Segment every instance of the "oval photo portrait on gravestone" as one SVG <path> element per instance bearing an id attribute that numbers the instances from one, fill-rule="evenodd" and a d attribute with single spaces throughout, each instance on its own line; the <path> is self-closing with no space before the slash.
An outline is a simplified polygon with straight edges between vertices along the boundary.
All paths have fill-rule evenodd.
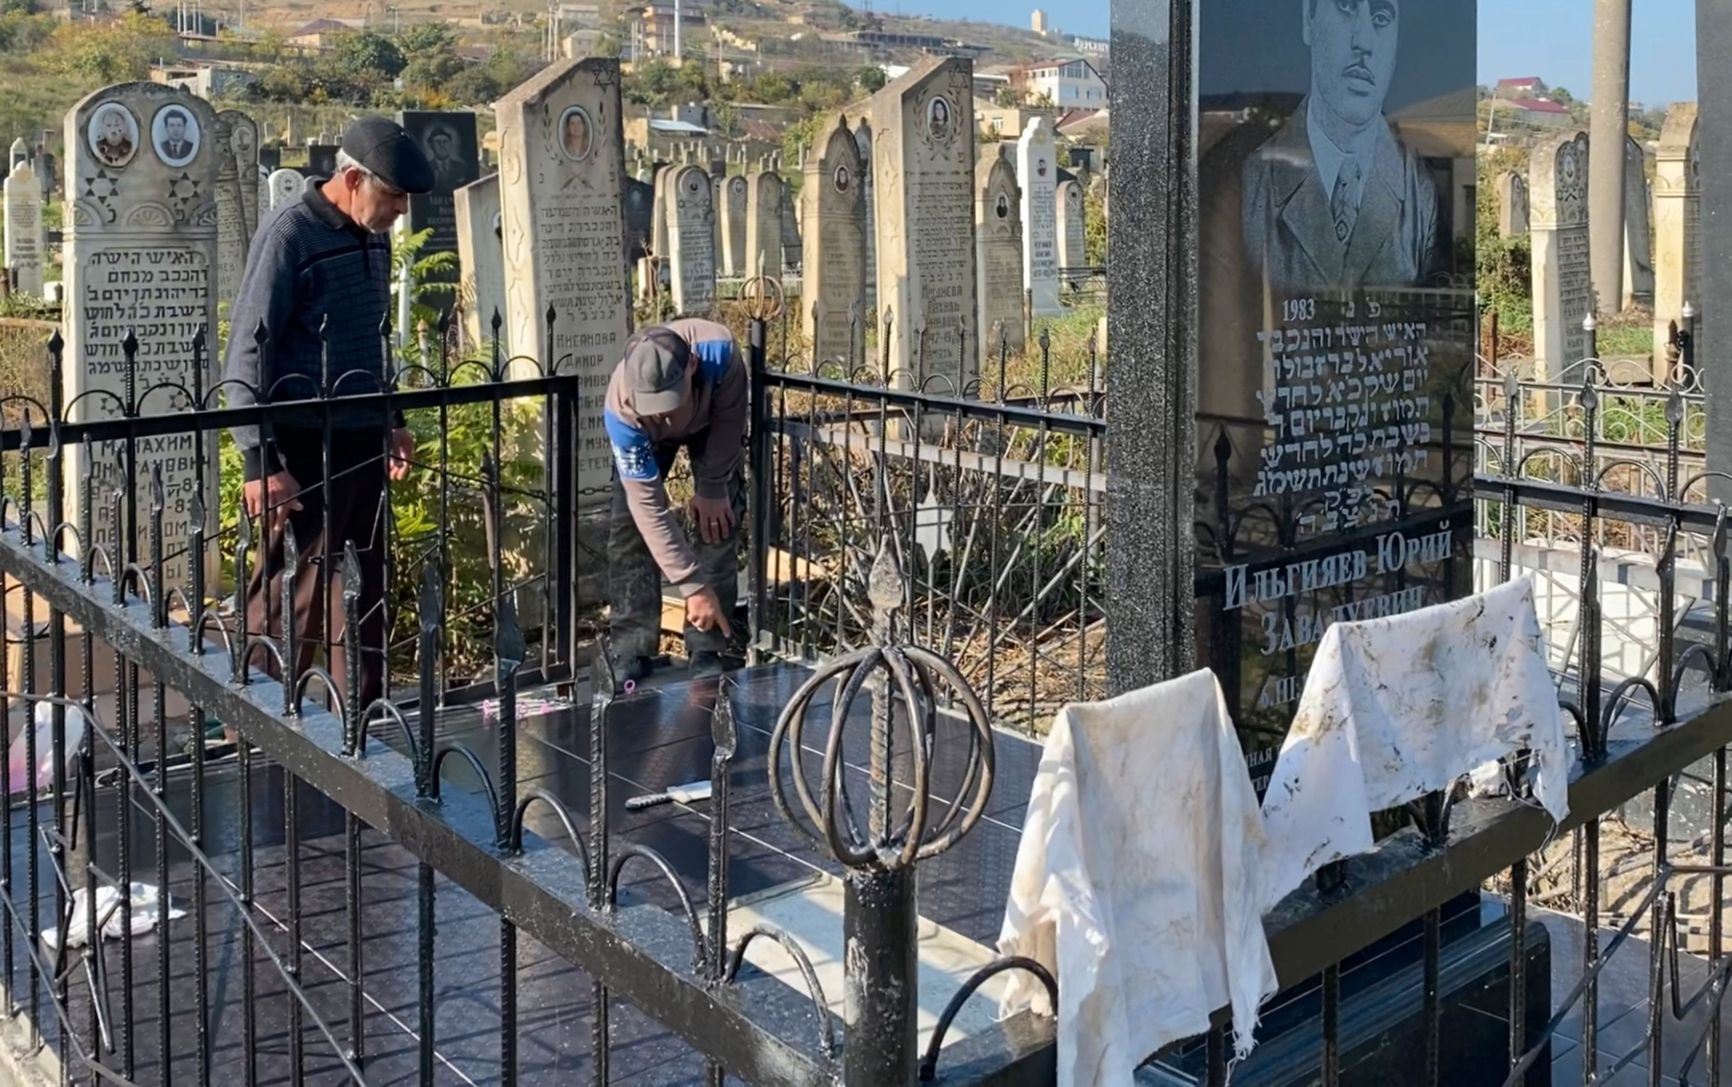
<path id="1" fill-rule="evenodd" d="M 948 142 L 954 131 L 953 118 L 954 112 L 949 100 L 942 96 L 935 96 L 929 103 L 927 110 L 927 130 L 932 139 L 938 142 Z"/>
<path id="2" fill-rule="evenodd" d="M 117 102 L 109 102 L 98 106 L 91 116 L 86 135 L 90 149 L 98 161 L 107 167 L 121 167 L 131 161 L 139 144 L 139 127 L 136 117 L 126 108 Z"/>
<path id="3" fill-rule="evenodd" d="M 559 124 L 559 137 L 561 150 L 571 161 L 582 161 L 588 158 L 593 148 L 593 122 L 588 112 L 579 106 L 571 106 L 562 113 Z"/>
<path id="4" fill-rule="evenodd" d="M 151 135 L 153 148 L 162 162 L 169 167 L 183 167 L 191 163 L 198 153 L 201 135 L 197 121 L 190 110 L 178 105 L 169 105 L 158 110 L 152 122 Z"/>

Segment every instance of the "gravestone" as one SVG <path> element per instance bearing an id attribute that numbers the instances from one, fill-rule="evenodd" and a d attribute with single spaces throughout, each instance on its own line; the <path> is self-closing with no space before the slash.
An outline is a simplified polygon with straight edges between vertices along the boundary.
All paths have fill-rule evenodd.
<path id="1" fill-rule="evenodd" d="M 703 315 L 714 309 L 716 295 L 716 272 L 714 242 L 714 214 L 710 179 L 702 166 L 688 165 L 676 169 L 670 184 L 668 237 L 670 244 L 669 273 L 674 310 L 680 315 Z"/>
<path id="2" fill-rule="evenodd" d="M 803 260 L 801 209 L 800 202 L 788 190 L 784 182 L 784 195 L 782 203 L 781 239 L 784 268 L 799 266 Z M 804 168 L 803 162 L 800 168 Z"/>
<path id="3" fill-rule="evenodd" d="M 1475 152 L 1473 95 L 1437 97 L 1436 86 L 1469 87 L 1476 72 L 1472 30 L 1472 0 L 1406 6 L 1377 39 L 1369 80 L 1346 79 L 1329 58 L 1341 42 L 1330 5 L 1251 0 L 1236 5 L 1198 4 L 1196 91 L 1203 132 L 1160 132 L 1184 116 L 1151 118 L 1136 138 L 1139 153 L 1114 157 L 1109 316 L 1114 371 L 1156 383 L 1148 396 L 1112 381 L 1107 500 L 1116 579 L 1136 580 L 1126 566 L 1183 551 L 1168 598 L 1158 603 L 1124 583 L 1119 610 L 1133 639 L 1145 621 L 1130 612 L 1165 608 L 1187 658 L 1216 672 L 1261 791 L 1298 704 L 1318 644 L 1331 623 L 1392 615 L 1457 598 L 1472 589 L 1472 432 L 1475 307 L 1472 279 L 1447 274 L 1471 260 L 1470 224 L 1450 215 L 1457 195 L 1426 163 L 1455 163 L 1455 185 L 1465 184 Z M 1361 171 L 1362 192 L 1332 213 L 1326 184 L 1313 123 L 1368 122 L 1378 144 Z M 1165 508 L 1190 537 L 1177 540 L 1137 492 L 1143 486 L 1184 488 Z M 1422 132 L 1387 122 L 1411 108 L 1427 117 Z M 1133 641 L 1135 653 L 1172 660 L 1165 646 Z M 1196 147 L 1194 213 L 1185 162 Z M 1293 18 L 1308 20 L 1309 42 L 1294 31 Z M 1148 56 L 1135 53 L 1114 62 L 1141 66 Z M 1185 435 L 1183 449 L 1169 446 L 1174 429 Z"/>
<path id="4" fill-rule="evenodd" d="M 1058 264 L 1061 271 L 1082 268 L 1088 265 L 1086 253 L 1086 216 L 1083 186 L 1078 180 L 1064 180 L 1057 186 L 1056 207 L 1057 220 Z"/>
<path id="5" fill-rule="evenodd" d="M 1050 117 L 1040 116 L 1030 120 L 1017 143 L 1017 175 L 1022 194 L 1024 288 L 1027 293 L 1030 317 L 1052 316 L 1063 312 L 1059 297 L 1059 270 L 1056 213 L 1057 168 L 1055 131 Z"/>
<path id="6" fill-rule="evenodd" d="M 131 330 L 139 338 L 132 375 L 144 414 L 180 413 L 190 405 L 183 396 L 153 390 L 172 383 L 198 394 L 214 387 L 216 314 L 214 282 L 218 227 L 217 182 L 221 161 L 233 169 L 233 157 L 218 139 L 218 119 L 207 102 L 180 89 L 154 83 L 126 83 L 93 91 L 68 112 L 65 123 L 71 205 L 67 210 L 66 261 L 66 397 L 76 422 L 121 416 L 129 375 L 122 345 Z M 198 462 L 193 434 L 184 431 L 139 441 L 135 493 L 148 496 L 151 469 L 162 469 L 166 504 L 164 547 L 173 558 L 165 565 L 166 584 L 187 586 L 191 568 L 184 557 L 194 494 L 198 491 L 214 533 L 217 504 L 216 434 L 205 441 L 205 463 Z M 118 527 L 110 521 L 108 497 L 116 487 L 119 443 L 69 444 L 66 485 L 75 505 L 82 501 L 81 475 L 88 463 L 95 480 L 91 543 L 115 555 Z M 197 374 L 193 373 L 194 339 L 203 333 L 207 342 Z M 149 546 L 141 533 L 136 546 L 141 557 Z"/>
<path id="7" fill-rule="evenodd" d="M 1587 188 L 1588 138 L 1584 131 L 1542 139 L 1530 152 L 1530 224 L 1536 381 L 1579 382 L 1581 364 L 1590 352 L 1582 321 L 1595 307 L 1590 276 Z"/>
<path id="8" fill-rule="evenodd" d="M 45 195 L 59 197 L 61 192 L 61 177 L 57 166 L 58 160 L 54 153 L 39 146 L 34 161 Z"/>
<path id="9" fill-rule="evenodd" d="M 1667 349 L 1671 321 L 1683 326 L 1682 315 L 1685 302 L 1701 307 L 1702 277 L 1700 231 L 1700 167 L 1697 137 L 1697 104 L 1681 103 L 1669 107 L 1660 138 L 1654 184 L 1655 296 L 1654 300 L 1656 377 L 1667 376 Z"/>
<path id="10" fill-rule="evenodd" d="M 627 178 L 626 183 L 625 205 L 626 243 L 625 259 L 630 266 L 648 256 L 653 229 L 652 218 L 655 209 L 653 184 L 636 178 Z"/>
<path id="11" fill-rule="evenodd" d="M 505 283 L 499 181 L 497 173 L 489 175 L 455 190 L 454 203 L 460 270 L 457 303 L 460 309 L 466 346 L 478 347 L 493 337 L 493 319 L 496 312 L 503 320 L 505 309 Z M 501 344 L 502 354 L 509 355 L 509 342 Z"/>
<path id="12" fill-rule="evenodd" d="M 995 376 L 1001 352 L 1021 352 L 1027 343 L 1022 288 L 1024 242 L 1020 192 L 1008 145 L 1000 144 L 981 157 L 976 169 L 975 196 L 975 221 L 979 292 L 982 372 Z"/>
<path id="13" fill-rule="evenodd" d="M 1526 235 L 1529 229 L 1529 193 L 1527 179 L 1518 171 L 1505 171 L 1498 176 L 1497 185 L 1499 234 L 1506 238 Z"/>
<path id="14" fill-rule="evenodd" d="M 618 62 L 610 59 L 588 58 L 555 62 L 496 102 L 500 152 L 500 176 L 508 341 L 514 354 L 528 354 L 548 369 L 578 373 L 584 390 L 577 423 L 581 441 L 576 484 L 594 492 L 577 498 L 580 512 L 606 507 L 612 460 L 601 420 L 607 378 L 619 359 L 629 331 L 631 309 L 624 251 L 624 163 Z M 569 118 L 582 113 L 587 143 Z M 556 315 L 550 335 L 544 316 L 551 305 Z"/>
<path id="15" fill-rule="evenodd" d="M 871 101 L 874 189 L 877 218 L 877 300 L 880 330 L 888 313 L 892 320 L 887 349 L 889 370 L 918 386 L 934 376 L 948 379 L 932 387 L 958 395 L 975 379 L 980 339 L 973 230 L 974 124 L 972 113 L 972 62 L 962 58 L 928 58 L 875 94 Z"/>
<path id="16" fill-rule="evenodd" d="M 855 130 L 856 142 L 863 167 L 862 192 L 865 217 L 865 285 L 863 308 L 868 314 L 876 308 L 876 226 L 875 189 L 872 138 L 870 124 L 866 118 L 860 118 Z"/>
<path id="17" fill-rule="evenodd" d="M 281 148 L 277 146 L 260 146 L 257 153 L 259 168 L 268 174 L 281 166 Z"/>
<path id="18" fill-rule="evenodd" d="M 28 146 L 22 137 L 17 137 L 10 146 L 8 156 L 8 172 L 15 168 L 21 163 L 29 163 L 30 153 Z"/>
<path id="19" fill-rule="evenodd" d="M 247 229 L 243 188 L 256 188 L 251 173 L 247 176 L 248 185 L 243 186 L 231 145 L 231 134 L 220 113 L 214 127 L 208 131 L 217 160 L 217 171 L 215 195 L 217 218 L 217 262 L 215 282 L 218 307 L 230 307 L 234 303 L 246 265 L 251 234 Z"/>
<path id="20" fill-rule="evenodd" d="M 480 177 L 479 153 L 475 113 L 467 111 L 400 111 L 398 120 L 408 134 L 423 150 L 433 170 L 433 187 L 427 194 L 410 195 L 407 216 L 407 230 L 412 233 L 431 230 L 427 243 L 420 252 L 424 256 L 458 252 L 458 233 L 455 208 L 455 191 Z M 433 276 L 437 280 L 455 281 L 458 272 L 452 271 Z"/>
<path id="21" fill-rule="evenodd" d="M 328 179 L 336 173 L 336 158 L 339 146 L 326 142 L 318 142 L 308 146 L 308 166 L 306 172 L 310 177 Z"/>
<path id="22" fill-rule="evenodd" d="M 1645 155 L 1641 145 L 1632 138 L 1627 138 L 1625 166 L 1625 240 L 1622 309 L 1639 304 L 1650 305 L 1654 302 L 1655 283 L 1651 244 L 1650 211 L 1651 201 L 1646 178 Z"/>
<path id="23" fill-rule="evenodd" d="M 268 186 L 271 208 L 275 209 L 300 199 L 307 187 L 308 178 L 299 171 L 292 168 L 278 168 L 269 175 Z"/>
<path id="24" fill-rule="evenodd" d="M 44 201 L 42 187 L 31 165 L 26 159 L 13 166 L 3 185 L 4 250 L 0 257 L 0 266 L 10 271 L 13 290 L 37 297 L 43 296 L 46 238 L 42 212 Z"/>
<path id="25" fill-rule="evenodd" d="M 723 274 L 733 277 L 748 275 L 747 254 L 747 233 L 748 179 L 743 175 L 733 175 L 724 180 L 718 214 L 721 239 L 721 254 Z"/>
<path id="26" fill-rule="evenodd" d="M 786 188 L 780 175 L 766 168 L 749 178 L 748 195 L 746 254 L 746 274 L 751 277 L 760 275 L 779 280 L 783 273 L 783 223 Z"/>
<path id="27" fill-rule="evenodd" d="M 722 212 L 725 195 L 725 177 L 718 174 L 710 173 L 706 166 L 706 172 L 711 188 L 712 225 L 713 229 L 712 246 L 717 276 L 725 274 L 723 255 L 722 224 Z"/>
<path id="28" fill-rule="evenodd" d="M 864 362 L 864 314 L 862 303 L 865 281 L 865 212 L 861 182 L 864 169 L 854 137 L 844 118 L 835 117 L 815 133 L 815 153 L 807 154 L 801 194 L 806 225 L 800 302 L 802 325 L 816 362 L 840 361 L 849 373 Z"/>
<path id="29" fill-rule="evenodd" d="M 228 131 L 228 146 L 235 160 L 236 173 L 241 189 L 242 222 L 248 248 L 260 221 L 260 187 L 256 182 L 259 173 L 260 155 L 258 127 L 253 118 L 238 110 L 219 111 L 218 119 Z"/>
<path id="30" fill-rule="evenodd" d="M 656 259 L 665 261 L 670 247 L 667 232 L 668 216 L 667 207 L 668 199 L 666 189 L 671 181 L 673 166 L 659 162 L 655 167 L 653 184 L 652 235 L 651 251 Z"/>

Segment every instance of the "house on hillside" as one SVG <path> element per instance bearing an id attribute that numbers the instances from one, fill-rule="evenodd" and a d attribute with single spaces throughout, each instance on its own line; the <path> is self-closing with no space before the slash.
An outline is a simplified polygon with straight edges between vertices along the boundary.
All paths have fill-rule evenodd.
<path id="1" fill-rule="evenodd" d="M 1493 97 L 1498 99 L 1545 98 L 1549 97 L 1549 90 L 1543 80 L 1535 76 L 1500 79 L 1494 89 Z"/>
<path id="2" fill-rule="evenodd" d="M 1574 121 L 1568 106 L 1546 99 L 1518 98 L 1509 100 L 1499 99 L 1493 101 L 1494 121 L 1500 126 L 1523 125 L 1535 128 L 1551 129 L 1568 128 Z"/>
<path id="3" fill-rule="evenodd" d="M 1101 109 L 1107 105 L 1107 88 L 1105 82 L 1090 62 L 1080 58 L 1035 61 L 1012 69 L 1010 75 L 1012 90 L 1031 102 L 1043 99 L 1059 109 Z"/>
<path id="4" fill-rule="evenodd" d="M 198 97 L 209 100 L 216 96 L 237 93 L 257 83 L 259 78 L 253 73 L 244 69 L 204 62 L 182 62 L 177 64 L 153 66 L 150 71 L 150 80 L 158 84 L 179 87 Z"/>
<path id="5" fill-rule="evenodd" d="M 363 29 L 365 25 L 364 20 L 354 19 L 321 18 L 303 25 L 287 37 L 287 45 L 307 51 L 321 51 L 332 47 L 337 39 Z"/>

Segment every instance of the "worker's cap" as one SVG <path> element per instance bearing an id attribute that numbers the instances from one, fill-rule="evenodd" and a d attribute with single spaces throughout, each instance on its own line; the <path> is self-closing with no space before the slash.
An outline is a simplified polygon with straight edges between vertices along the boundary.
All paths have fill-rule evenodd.
<path id="1" fill-rule="evenodd" d="M 686 396 L 685 378 L 690 361 L 690 348 L 684 338 L 664 328 L 653 328 L 639 331 L 628 340 L 623 364 L 626 388 L 630 392 L 633 409 L 640 415 L 657 415 L 669 413 L 680 407 Z"/>
<path id="2" fill-rule="evenodd" d="M 341 149 L 352 159 L 379 178 L 383 183 L 404 193 L 425 194 L 432 190 L 434 179 L 432 168 L 421 148 L 400 125 L 384 117 L 368 116 L 353 122 L 343 135 Z"/>

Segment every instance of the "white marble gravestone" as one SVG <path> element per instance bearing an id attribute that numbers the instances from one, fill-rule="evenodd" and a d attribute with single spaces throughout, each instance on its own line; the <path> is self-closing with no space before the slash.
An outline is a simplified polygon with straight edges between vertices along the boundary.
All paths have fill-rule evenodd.
<path id="1" fill-rule="evenodd" d="M 1050 316 L 1062 313 L 1059 294 L 1059 268 L 1056 205 L 1057 172 L 1055 131 L 1051 117 L 1041 116 L 1031 119 L 1017 142 L 1017 179 L 1022 195 L 1024 289 L 1029 292 L 1029 310 L 1032 317 Z"/>
<path id="2" fill-rule="evenodd" d="M 996 374 L 996 361 L 1002 352 L 1019 353 L 1027 343 L 1022 287 L 1024 242 L 1020 192 L 1008 145 L 1000 144 L 981 158 L 976 168 L 975 213 L 980 312 L 979 325 L 982 332 L 981 353 L 983 373 Z"/>
<path id="3" fill-rule="evenodd" d="M 1083 184 L 1077 179 L 1061 181 L 1057 187 L 1056 205 L 1058 252 L 1058 263 L 1061 270 L 1081 268 L 1088 265 L 1086 250 L 1086 213 Z"/>
<path id="4" fill-rule="evenodd" d="M 300 171 L 290 168 L 279 168 L 270 174 L 268 184 L 271 208 L 276 209 L 301 198 L 307 186 L 307 178 L 302 175 Z"/>
<path id="5" fill-rule="evenodd" d="M 716 268 L 714 242 L 714 214 L 711 183 L 704 166 L 689 165 L 676 168 L 669 183 L 668 222 L 670 283 L 675 312 L 682 315 L 703 315 L 713 310 L 716 298 Z"/>
<path id="6" fill-rule="evenodd" d="M 13 290 L 40 298 L 43 293 L 46 241 L 43 217 L 43 187 L 27 159 L 14 165 L 5 180 L 3 189 L 4 247 L 0 265 L 10 271 Z"/>
<path id="7" fill-rule="evenodd" d="M 805 229 L 800 303 L 802 323 L 815 362 L 840 362 L 849 373 L 864 362 L 865 214 L 862 180 L 865 172 L 856 141 L 844 117 L 835 117 L 817 129 L 813 151 L 806 156 L 801 196 Z"/>
<path id="8" fill-rule="evenodd" d="M 466 346 L 480 348 L 493 337 L 493 322 L 496 312 L 503 321 L 505 309 L 505 281 L 499 180 L 497 174 L 491 174 L 455 190 L 454 197 L 460 270 L 458 301 Z M 507 342 L 500 345 L 502 355 L 510 355 Z M 500 334 L 503 340 L 505 330 L 502 325 Z"/>
<path id="9" fill-rule="evenodd" d="M 1532 245 L 1533 299 L 1537 381 L 1577 381 L 1589 349 L 1582 319 L 1595 309 L 1588 249 L 1587 167 L 1588 136 L 1580 131 L 1543 139 L 1530 152 L 1530 232 Z"/>
<path id="10" fill-rule="evenodd" d="M 181 412 L 189 406 L 186 396 L 166 390 L 168 385 L 209 392 L 217 372 L 214 356 L 219 165 L 226 160 L 232 177 L 233 154 L 217 139 L 220 127 L 209 103 L 178 88 L 143 82 L 110 86 L 89 94 L 68 112 L 65 123 L 69 198 L 66 242 L 66 394 L 75 422 L 122 416 L 129 374 L 123 343 L 132 332 L 139 342 L 131 373 L 145 416 Z M 151 470 L 161 469 L 164 484 L 166 552 L 173 555 L 186 547 L 195 492 L 199 493 L 213 532 L 217 511 L 217 442 L 214 432 L 205 444 L 205 463 L 199 463 L 193 434 L 184 432 L 139 441 L 137 494 L 148 497 Z M 109 498 L 117 483 L 119 443 L 68 446 L 67 487 L 75 506 L 82 500 L 81 475 L 88 463 L 95 479 L 91 544 L 110 550 L 124 544 L 109 514 Z M 191 566 L 179 556 L 164 566 L 168 585 L 188 586 Z M 195 340 L 202 335 L 206 343 L 194 373 Z M 144 558 L 149 542 L 138 532 L 138 554 Z"/>
<path id="11" fill-rule="evenodd" d="M 960 396 L 975 380 L 980 347 L 973 200 L 975 155 L 972 107 L 972 62 L 959 58 L 928 58 L 875 94 L 871 102 L 879 327 L 889 315 L 888 367 L 901 381 Z"/>

